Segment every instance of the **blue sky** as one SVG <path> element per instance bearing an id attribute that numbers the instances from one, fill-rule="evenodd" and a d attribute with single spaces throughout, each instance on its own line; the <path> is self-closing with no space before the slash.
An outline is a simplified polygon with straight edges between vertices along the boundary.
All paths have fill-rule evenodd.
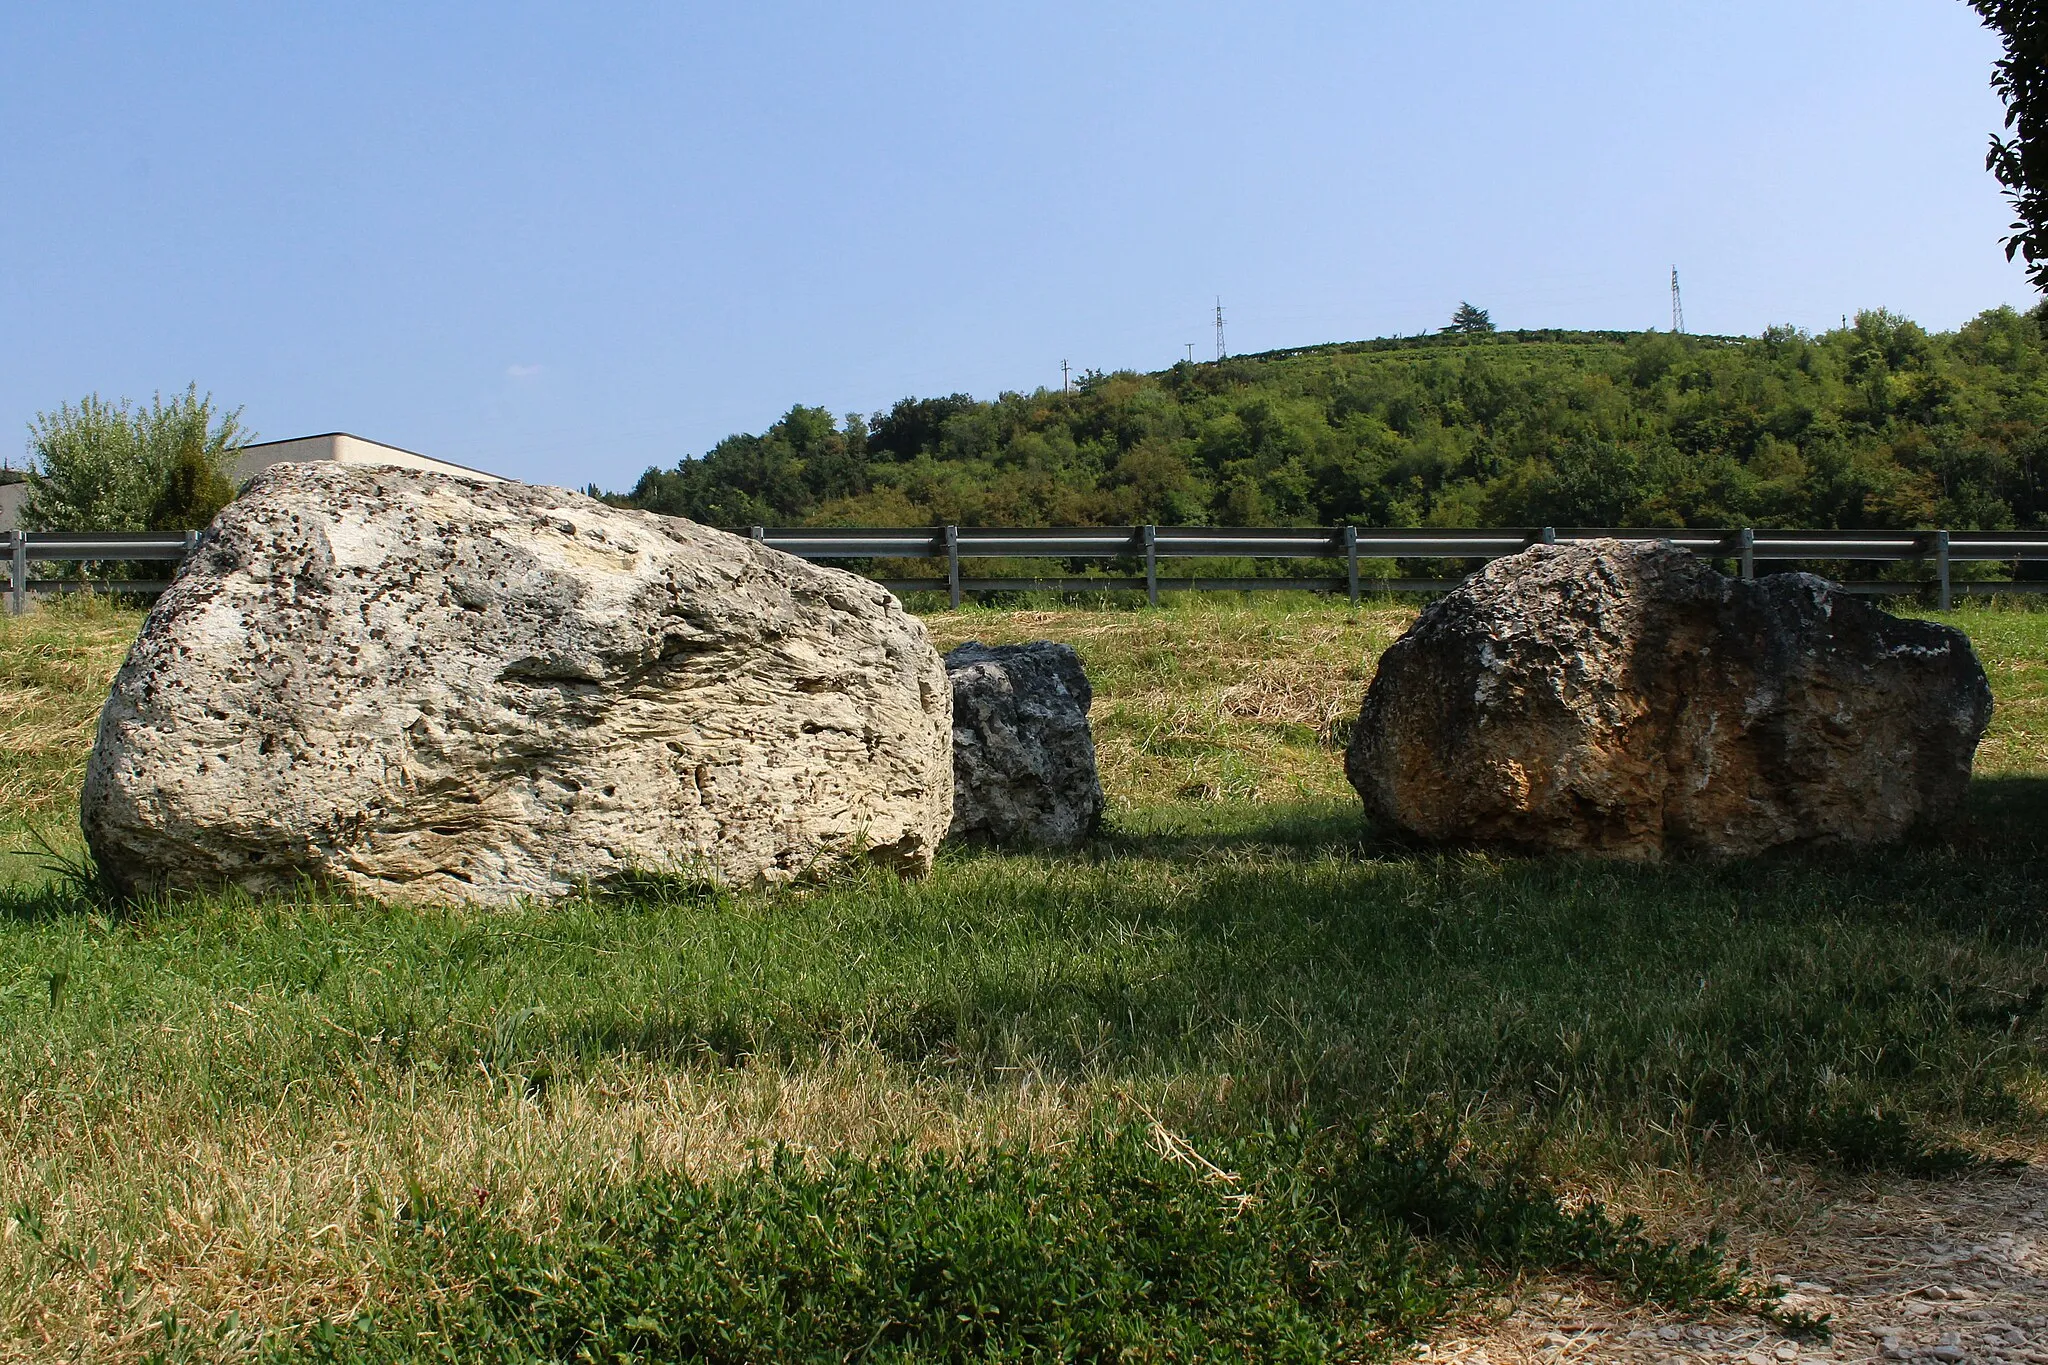
<path id="1" fill-rule="evenodd" d="M 28 5 L 0 11 L 0 424 L 0 454 L 19 464 L 32 415 L 87 393 L 140 398 L 196 380 L 268 439 L 340 429 L 535 481 L 616 488 L 801 402 L 867 413 L 903 396 L 1057 386 L 1060 366 L 1150 369 L 1214 352 L 1210 309 L 1221 294 L 1232 352 L 1429 329 L 1468 297 L 1505 326 L 1668 326 L 1668 272 L 1679 266 L 1690 330 L 1751 333 L 1775 322 L 1821 330 L 1861 307 L 1886 306 L 1942 329 L 2030 292 L 1997 243 L 2009 217 L 1981 159 L 2001 111 L 1986 82 L 1997 46 L 1960 0 L 1401 0 L 1397 3 L 1102 5 Z"/>

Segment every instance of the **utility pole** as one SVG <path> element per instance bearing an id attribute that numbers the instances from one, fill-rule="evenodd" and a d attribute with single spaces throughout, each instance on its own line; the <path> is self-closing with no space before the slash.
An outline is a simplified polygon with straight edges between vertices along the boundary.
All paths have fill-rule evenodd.
<path id="1" fill-rule="evenodd" d="M 1685 330 L 1677 267 L 1673 265 L 1671 273 L 1670 285 L 1672 318 L 1672 330 L 1674 334 L 1682 334 Z"/>
<path id="2" fill-rule="evenodd" d="M 1187 359 L 1188 363 L 1192 364 L 1192 351 L 1194 343 L 1190 342 L 1185 344 L 1187 355 Z"/>
<path id="3" fill-rule="evenodd" d="M 1216 302 L 1215 313 L 1215 334 L 1217 357 L 1218 362 L 1226 358 L 1225 337 L 1224 312 L 1218 295 Z"/>
<path id="4" fill-rule="evenodd" d="M 1065 393 L 1070 391 L 1069 380 L 1069 363 L 1064 359 L 1061 366 L 1062 372 L 1062 391 Z"/>

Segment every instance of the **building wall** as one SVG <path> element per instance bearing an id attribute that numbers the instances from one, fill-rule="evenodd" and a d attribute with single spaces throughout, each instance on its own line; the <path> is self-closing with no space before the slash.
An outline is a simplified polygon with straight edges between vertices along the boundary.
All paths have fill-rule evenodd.
<path id="1" fill-rule="evenodd" d="M 19 528 L 20 508 L 26 497 L 27 485 L 24 481 L 0 484 L 0 532 L 12 531 Z"/>
<path id="2" fill-rule="evenodd" d="M 292 462 L 331 461 L 337 459 L 338 435 L 323 435 L 295 439 L 266 442 L 246 447 L 241 451 L 230 471 L 230 479 L 239 488 L 258 472 L 274 463 Z"/>
<path id="3" fill-rule="evenodd" d="M 364 465 L 386 465 L 500 481 L 499 476 L 343 433 L 330 433 L 245 446 L 230 475 L 238 486 L 272 464 L 287 462 L 333 462 Z"/>

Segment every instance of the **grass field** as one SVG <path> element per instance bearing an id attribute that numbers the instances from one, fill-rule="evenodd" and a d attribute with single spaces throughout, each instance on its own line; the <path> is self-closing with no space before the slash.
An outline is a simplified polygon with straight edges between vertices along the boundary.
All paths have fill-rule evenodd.
<path id="1" fill-rule="evenodd" d="M 947 849 L 925 882 L 856 876 L 818 889 L 732 896 L 668 886 L 513 913 L 422 911 L 327 898 L 190 900 L 115 911 L 93 903 L 41 853 L 0 855 L 0 1350 L 20 1359 L 281 1357 L 703 1359 L 1202 1358 L 1371 1358 L 1472 1311 L 1524 1271 L 1574 1273 L 1679 1308 L 1739 1292 L 1698 1237 L 1712 1219 L 1798 1218 L 1800 1189 L 1858 1170 L 1919 1177 L 2048 1150 L 2048 973 L 2042 832 L 2048 806 L 2048 614 L 1980 607 L 1949 616 L 1977 642 L 1999 703 L 1970 805 L 1953 837 L 1872 853 L 1795 852 L 1744 863 L 1646 867 L 1409 851 L 1367 830 L 1339 768 L 1341 741 L 1378 652 L 1406 625 L 1409 607 L 1207 603 L 1148 610 L 969 611 L 928 617 L 939 643 L 1055 638 L 1079 648 L 1097 688 L 1094 722 L 1111 809 L 1103 839 L 1071 857 Z M 0 846 L 76 855 L 75 790 L 99 701 L 139 618 L 87 605 L 0 622 Z M 1646 1216 L 1648 1241 L 1584 1201 Z"/>

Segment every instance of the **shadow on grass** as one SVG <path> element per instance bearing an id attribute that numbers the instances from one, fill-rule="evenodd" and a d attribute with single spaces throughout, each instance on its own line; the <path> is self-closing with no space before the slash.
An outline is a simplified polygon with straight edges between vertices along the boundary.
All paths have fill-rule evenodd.
<path id="1" fill-rule="evenodd" d="M 2048 777 L 2029 775 L 1976 776 L 1971 785 L 1967 808 L 1956 835 L 1959 842 L 1987 847 L 2002 847 L 2014 840 L 2036 847 L 2048 831 Z"/>
<path id="2" fill-rule="evenodd" d="M 1153 810 L 1070 858 L 967 852 L 886 904 L 828 891 L 808 906 L 807 921 L 866 925 L 838 942 L 857 970 L 762 987 L 691 1015 L 585 1024 L 562 1044 L 602 1050 L 653 1043 L 672 1056 L 679 1036 L 708 1056 L 794 1061 L 849 1046 L 871 1046 L 914 1073 L 994 1087 L 1021 1073 L 1068 1085 L 1209 1077 L 1215 1104 L 1254 1122 L 1301 1113 L 1516 1112 L 1539 1124 L 1664 1135 L 1660 1157 L 1678 1161 L 1725 1141 L 1805 1153 L 1849 1166 L 1938 1176 L 1970 1162 L 1945 1135 L 1973 1128 L 2043 1130 L 2026 1078 L 2048 1061 L 2040 816 L 2048 809 L 2048 782 L 1997 778 L 1983 783 L 1957 830 L 1880 849 L 1790 849 L 1757 859 L 1644 865 L 1419 849 L 1373 838 L 1346 804 Z"/>
<path id="3" fill-rule="evenodd" d="M 995 1077 L 1024 1067 L 1057 1079 L 1207 1073 L 1255 1113 L 1515 1109 L 1542 1122 L 1664 1134 L 1670 1160 L 1727 1140 L 1819 1156 L 1848 1167 L 1940 1176 L 1972 1162 L 1947 1136 L 1967 1130 L 2048 1131 L 2030 1081 L 2048 1061 L 2043 848 L 2048 780 L 1980 778 L 1955 825 L 1880 848 L 1794 847 L 1746 860 L 1679 859 L 1648 865 L 1425 848 L 1371 831 L 1348 802 L 1271 807 L 1221 804 L 1137 812 L 1083 855 L 1028 875 L 994 853 L 959 868 L 1021 883 L 984 889 L 983 925 L 1041 920 L 1030 934 L 1063 939 L 1069 955 L 1035 972 L 961 971 L 943 988 L 871 1018 L 871 1040 L 902 1064 Z M 1092 926 L 1061 923 L 1047 900 L 1086 903 Z"/>
<path id="4" fill-rule="evenodd" d="M 1546 861 L 1541 856 L 1431 844 L 1369 819 L 1355 800 L 1339 799 L 1317 801 L 1184 803 L 1110 812 L 1099 834 L 1081 854 L 1096 860 L 1123 858 L 1200 860 L 1222 855 L 1254 853 L 1275 857 L 1341 857 L 1368 860 L 1432 860 L 1465 852 L 1524 862 Z M 1965 811 L 1945 826 L 1914 831 L 1894 845 L 1874 849 L 1795 845 L 1752 858 L 1731 860 L 1679 855 L 1666 865 L 1690 877 L 1703 868 L 1741 878 L 1774 875 L 1772 869 L 1785 865 L 1856 863 L 1906 853 L 1938 855 L 1945 850 L 2048 874 L 2048 779 L 2024 774 L 1974 778 Z M 1003 848 L 973 843 L 950 851 L 966 860 L 1008 857 Z"/>
<path id="5" fill-rule="evenodd" d="M 1324 856 L 1371 857 L 1400 851 L 1401 845 L 1367 821 L 1357 801 L 1337 801 L 1277 803 L 1236 802 L 1152 808 L 1129 820 L 1112 824 L 1103 842 L 1109 856 L 1173 859 L 1199 858 L 1219 853 L 1254 851 L 1278 857 Z"/>
<path id="6" fill-rule="evenodd" d="M 39 922 L 96 914 L 118 914 L 123 907 L 104 885 L 90 853 L 81 846 L 72 847 L 52 837 L 46 829 L 32 825 L 8 831 L 9 842 L 5 850 L 13 864 L 11 880 L 0 884 L 0 921 Z M 25 878 L 17 870 L 24 865 L 31 870 Z"/>
<path id="7" fill-rule="evenodd" d="M 425 913 L 310 896 L 295 904 L 220 896 L 152 907 L 73 984 L 81 1000 L 90 975 L 132 1020 L 176 1014 L 195 980 L 271 1013 L 262 1046 L 207 1021 L 203 1064 L 257 1102 L 294 1077 L 384 1069 L 566 1076 L 631 1060 L 662 1066 L 804 1065 L 867 1049 L 910 1072 L 911 1084 L 994 1089 L 1035 1082 L 1203 1096 L 1197 1108 L 1255 1123 L 1305 1114 L 1518 1114 L 1520 1122 L 1659 1144 L 1657 1159 L 1681 1161 L 1727 1140 L 1930 1175 L 1959 1159 L 1945 1134 L 2044 1130 L 2029 1078 L 2048 1072 L 2041 837 L 2048 781 L 1984 779 L 1953 836 L 1873 850 L 1796 849 L 1749 861 L 1636 864 L 1420 850 L 1373 838 L 1348 802 L 1155 808 L 1135 813 L 1088 850 L 1068 856 L 953 851 L 925 883 L 857 873 L 820 887 L 733 896 L 664 885 L 518 910 Z M 0 918 L 20 923 L 83 915 L 94 907 L 61 881 L 0 891 Z M 82 1043 L 111 1039 L 112 1017 L 75 1016 Z M 27 962 L 38 929 L 26 923 L 16 947 Z"/>

